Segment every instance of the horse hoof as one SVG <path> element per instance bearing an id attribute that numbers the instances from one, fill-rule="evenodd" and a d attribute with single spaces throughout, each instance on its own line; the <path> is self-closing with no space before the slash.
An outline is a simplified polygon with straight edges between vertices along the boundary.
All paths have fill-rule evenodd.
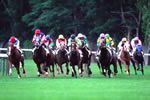
<path id="1" fill-rule="evenodd" d="M 26 77 L 26 74 L 24 74 L 24 77 Z"/>
<path id="2" fill-rule="evenodd" d="M 82 73 L 81 75 L 80 73 L 80 77 L 83 77 Z"/>
<path id="3" fill-rule="evenodd" d="M 46 77 L 48 77 L 48 72 L 45 73 Z"/>
<path id="4" fill-rule="evenodd" d="M 12 73 L 9 73 L 9 76 L 12 76 Z"/>
<path id="5" fill-rule="evenodd" d="M 19 80 L 21 77 L 19 74 L 18 76 Z"/>

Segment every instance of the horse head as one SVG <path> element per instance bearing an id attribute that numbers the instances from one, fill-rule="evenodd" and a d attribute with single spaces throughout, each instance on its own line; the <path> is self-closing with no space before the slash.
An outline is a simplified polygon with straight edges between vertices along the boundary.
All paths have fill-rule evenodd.
<path id="1" fill-rule="evenodd" d="M 60 49 L 64 49 L 65 47 L 65 42 L 63 41 L 61 42 L 60 43 Z"/>
<path id="2" fill-rule="evenodd" d="M 130 43 L 128 41 L 124 44 L 123 49 L 124 51 L 129 52 L 130 52 Z"/>
<path id="3" fill-rule="evenodd" d="M 100 50 L 106 48 L 106 40 L 104 39 L 100 39 L 99 46 L 99 48 Z"/>
<path id="4" fill-rule="evenodd" d="M 35 47 L 39 48 L 41 44 L 41 39 L 38 35 L 38 37 L 36 37 L 35 42 Z"/>
<path id="5" fill-rule="evenodd" d="M 9 43 L 8 46 L 8 51 L 7 52 L 8 56 L 13 55 L 14 51 L 16 48 L 14 45 L 16 43 Z"/>
<path id="6" fill-rule="evenodd" d="M 78 49 L 75 48 L 77 47 L 76 43 L 72 42 L 74 43 L 71 43 L 71 51 L 74 52 Z"/>

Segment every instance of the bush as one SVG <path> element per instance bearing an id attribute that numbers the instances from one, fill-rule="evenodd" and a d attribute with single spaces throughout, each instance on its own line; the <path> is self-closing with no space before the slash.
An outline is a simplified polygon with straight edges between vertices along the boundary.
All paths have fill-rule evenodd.
<path id="1" fill-rule="evenodd" d="M 26 49 L 32 49 L 32 41 L 30 40 L 25 40 L 23 44 L 23 48 Z M 30 51 L 24 51 L 24 58 L 27 59 L 32 59 L 32 52 Z"/>

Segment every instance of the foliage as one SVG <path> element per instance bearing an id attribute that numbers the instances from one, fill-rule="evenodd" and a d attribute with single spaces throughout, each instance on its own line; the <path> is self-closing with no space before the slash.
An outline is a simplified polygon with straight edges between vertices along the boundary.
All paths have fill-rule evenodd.
<path id="1" fill-rule="evenodd" d="M 0 18 L 1 16 L 0 23 L 1 23 L 0 28 L 0 42 L 4 40 L 8 40 L 8 38 L 12 35 L 16 36 L 17 37 L 22 41 L 23 40 L 31 40 L 33 35 L 36 28 L 40 28 L 45 34 L 49 34 L 53 37 L 54 41 L 58 36 L 60 34 L 64 34 L 68 39 L 71 33 L 73 33 L 78 34 L 79 32 L 83 33 L 87 36 L 89 40 L 94 42 L 96 43 L 95 39 L 97 39 L 97 38 L 101 32 L 108 33 L 113 37 L 114 41 L 119 42 L 123 36 L 127 36 L 129 31 L 131 32 L 131 38 L 136 35 L 137 35 L 136 29 L 139 28 L 140 36 L 143 40 L 144 38 L 143 36 L 147 37 L 149 33 L 149 5 L 148 0 L 109 0 L 109 2 L 106 0 L 0 0 Z M 138 25 L 135 19 L 139 19 L 139 13 L 142 12 L 142 22 L 143 22 L 142 26 L 138 26 Z M 124 15 L 125 21 L 122 17 L 121 8 L 121 4 L 122 5 L 124 13 Z M 141 27 L 143 27 L 143 29 L 141 32 Z M 137 21 L 140 22 L 141 20 Z"/>

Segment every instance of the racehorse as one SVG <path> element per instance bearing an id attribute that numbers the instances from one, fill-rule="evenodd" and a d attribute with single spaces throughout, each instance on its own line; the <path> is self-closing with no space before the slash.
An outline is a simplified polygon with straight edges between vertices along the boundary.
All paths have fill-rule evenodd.
<path id="1" fill-rule="evenodd" d="M 46 51 L 45 51 L 41 42 L 41 38 L 40 37 L 36 37 L 35 42 L 35 48 L 36 48 L 34 52 L 33 53 L 33 59 L 37 66 L 38 70 L 37 74 L 40 78 L 40 74 L 44 74 L 42 71 L 42 69 L 43 69 L 46 73 L 47 76 L 48 73 L 46 69 L 47 62 L 47 58 Z M 41 70 L 40 64 L 41 66 L 43 64 L 42 68 Z"/>
<path id="2" fill-rule="evenodd" d="M 121 51 L 119 52 L 121 52 L 120 59 L 118 60 L 120 67 L 122 73 L 123 73 L 122 68 L 121 62 L 124 64 L 126 73 L 129 75 L 130 75 L 130 69 L 129 68 L 130 64 L 130 60 L 133 64 L 134 70 L 135 70 L 135 74 L 137 74 L 135 64 L 129 53 L 129 48 L 130 46 L 128 42 L 123 45 L 125 46 L 123 46 Z"/>
<path id="3" fill-rule="evenodd" d="M 91 54 L 87 51 L 91 51 L 89 50 L 88 49 L 85 44 L 84 41 L 84 40 L 81 41 L 82 45 L 81 44 L 80 48 L 82 52 L 83 56 L 80 60 L 79 73 L 81 78 L 83 76 L 82 73 L 84 71 L 83 68 L 83 64 L 85 64 L 85 70 L 86 74 L 90 77 L 90 76 L 92 73 L 90 68 L 91 58 L 92 54 Z"/>
<path id="4" fill-rule="evenodd" d="M 52 49 L 49 49 L 49 53 L 50 52 L 48 56 L 47 57 L 47 66 L 49 66 L 50 72 L 53 72 L 53 78 L 55 76 L 54 71 L 54 66 L 56 62 L 56 59 L 54 54 L 53 53 Z M 52 71 L 50 66 L 50 64 L 52 67 Z"/>
<path id="5" fill-rule="evenodd" d="M 110 47 L 109 49 L 106 45 L 106 40 L 102 39 L 101 38 L 99 45 L 99 60 L 98 58 L 99 61 L 98 66 L 100 70 L 100 63 L 102 67 L 102 73 L 105 77 L 106 75 L 107 69 L 108 71 L 109 79 L 111 76 L 111 72 L 112 74 L 110 67 L 110 66 L 112 63 L 116 64 L 117 63 L 113 62 L 113 59 L 114 59 L 112 55 L 112 53 L 110 49 Z M 117 74 L 117 66 L 115 65 L 114 69 Z"/>
<path id="6" fill-rule="evenodd" d="M 56 57 L 56 62 L 58 65 L 57 71 L 58 70 L 59 72 L 59 66 L 61 70 L 62 75 L 64 73 L 62 67 L 63 64 L 66 64 L 66 73 L 68 76 L 69 72 L 68 64 L 69 60 L 68 62 L 69 59 L 68 58 L 67 51 L 65 49 L 65 44 L 66 43 L 62 42 L 60 43 L 60 47 L 57 52 Z"/>
<path id="7" fill-rule="evenodd" d="M 80 55 L 78 51 L 77 50 L 77 45 L 75 43 L 71 43 L 71 48 L 70 57 L 69 61 L 70 59 L 70 65 L 72 68 L 72 77 L 74 77 L 74 75 L 77 79 L 77 74 L 75 69 L 75 65 L 77 65 L 79 69 L 80 63 Z"/>
<path id="8" fill-rule="evenodd" d="M 140 70 L 140 63 L 141 65 L 141 71 L 144 76 L 144 71 L 143 66 L 144 58 L 142 52 L 142 46 L 138 45 L 136 45 L 137 49 L 136 50 L 133 54 L 133 58 L 138 67 L 138 70 Z"/>
<path id="9" fill-rule="evenodd" d="M 14 46 L 14 43 L 9 43 L 8 46 L 8 52 L 7 50 L 8 58 L 8 62 L 10 67 L 9 71 L 9 75 L 13 74 L 12 73 L 12 63 L 14 65 L 17 71 L 18 77 L 19 78 L 21 78 L 20 71 L 19 72 L 20 64 L 21 61 L 24 76 L 26 76 L 26 75 L 24 67 L 24 57 L 21 56 L 21 52 Z"/>

